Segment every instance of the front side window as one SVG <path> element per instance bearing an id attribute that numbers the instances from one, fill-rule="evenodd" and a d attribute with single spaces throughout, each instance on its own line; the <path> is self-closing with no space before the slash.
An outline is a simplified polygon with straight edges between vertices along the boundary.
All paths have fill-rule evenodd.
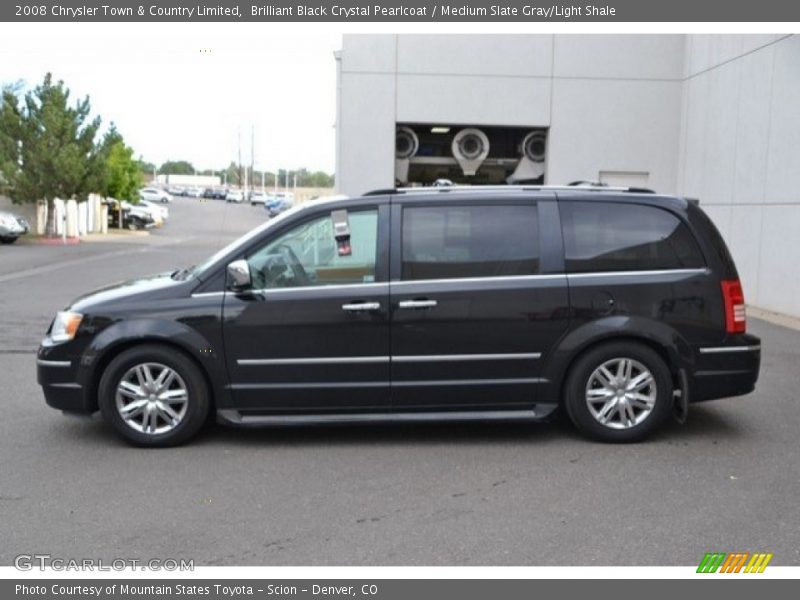
<path id="1" fill-rule="evenodd" d="M 536 205 L 526 205 L 467 205 L 408 207 L 403 210 L 402 237 L 402 279 L 409 280 L 532 275 L 539 271 L 538 219 Z"/>
<path id="2" fill-rule="evenodd" d="M 300 225 L 280 235 L 265 246 L 247 257 L 254 289 L 285 288 L 291 287 L 370 283 L 375 280 L 377 245 L 377 230 L 378 214 L 376 209 L 349 213 L 350 239 L 348 251 L 344 252 L 337 244 L 334 234 L 333 222 L 330 213 Z"/>
<path id="3" fill-rule="evenodd" d="M 635 270 L 655 270 L 685 268 L 698 268 L 704 266 L 704 260 L 696 242 L 688 227 L 675 216 L 665 210 L 655 207 L 642 205 L 591 201 L 570 201 L 559 204 L 564 238 L 566 266 L 568 272 L 630 271 Z"/>

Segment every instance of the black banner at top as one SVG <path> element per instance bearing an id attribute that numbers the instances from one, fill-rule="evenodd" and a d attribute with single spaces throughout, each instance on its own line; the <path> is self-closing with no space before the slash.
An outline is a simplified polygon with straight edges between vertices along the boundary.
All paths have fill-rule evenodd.
<path id="1" fill-rule="evenodd" d="M 492 2 L 485 0 L 455 0 L 448 2 L 437 0 L 259 0 L 244 2 L 181 0 L 152 0 L 143 2 L 130 0 L 4 0 L 0 5 L 0 21 L 38 22 L 374 22 L 582 22 L 800 22 L 800 3 L 789 0 L 727 0 L 723 2 L 716 0 L 600 0 L 596 3 L 590 2 L 503 0 Z"/>

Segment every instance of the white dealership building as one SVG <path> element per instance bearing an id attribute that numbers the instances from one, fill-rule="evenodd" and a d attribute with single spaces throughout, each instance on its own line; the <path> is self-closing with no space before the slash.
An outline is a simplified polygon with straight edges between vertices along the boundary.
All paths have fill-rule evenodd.
<path id="1" fill-rule="evenodd" d="M 348 195 L 398 185 L 428 184 L 440 177 L 472 183 L 533 182 L 556 184 L 587 180 L 642 187 L 698 198 L 730 244 L 742 277 L 748 303 L 772 311 L 800 317 L 800 106 L 800 36 L 764 35 L 346 35 L 337 57 L 337 188 Z"/>

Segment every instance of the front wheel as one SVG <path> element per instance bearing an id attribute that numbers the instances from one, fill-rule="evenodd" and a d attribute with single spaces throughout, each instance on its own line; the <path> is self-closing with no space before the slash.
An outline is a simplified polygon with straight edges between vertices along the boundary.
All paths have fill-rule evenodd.
<path id="1" fill-rule="evenodd" d="M 207 419 L 210 408 L 209 393 L 202 373 L 192 360 L 179 351 L 165 346 L 153 345 L 143 345 L 127 350 L 112 360 L 104 372 L 100 381 L 98 403 L 104 419 L 128 442 L 138 446 L 155 447 L 174 446 L 185 442 L 197 434 Z"/>
<path id="2" fill-rule="evenodd" d="M 571 369 L 566 382 L 564 402 L 570 419 L 581 432 L 594 439 L 605 442 L 633 442 L 643 440 L 664 423 L 671 412 L 673 393 L 672 379 L 668 368 L 663 359 L 652 349 L 641 344 L 630 342 L 612 342 L 592 349 L 578 359 Z"/>
<path id="3" fill-rule="evenodd" d="M 9 236 L 5 237 L 0 237 L 0 243 L 5 244 L 11 244 L 15 242 L 18 238 L 16 237 Z"/>

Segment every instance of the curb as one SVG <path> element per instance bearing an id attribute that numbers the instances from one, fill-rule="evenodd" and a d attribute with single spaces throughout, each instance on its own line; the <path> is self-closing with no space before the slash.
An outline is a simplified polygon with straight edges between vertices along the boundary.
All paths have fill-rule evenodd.
<path id="1" fill-rule="evenodd" d="M 31 241 L 32 243 L 42 245 L 53 246 L 72 245 L 76 245 L 80 242 L 80 238 L 76 237 L 69 237 L 65 238 L 59 237 L 42 237 Z"/>

